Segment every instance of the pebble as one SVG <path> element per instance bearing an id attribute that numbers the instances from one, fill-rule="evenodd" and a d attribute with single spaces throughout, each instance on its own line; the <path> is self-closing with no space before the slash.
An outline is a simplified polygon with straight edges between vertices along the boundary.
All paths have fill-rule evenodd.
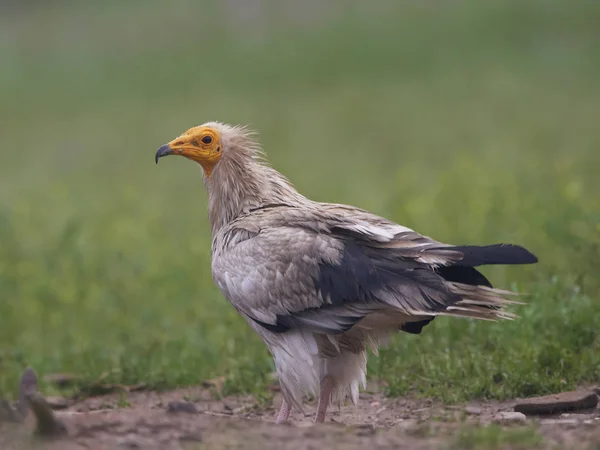
<path id="1" fill-rule="evenodd" d="M 498 423 L 522 423 L 526 422 L 527 418 L 524 413 L 517 412 L 507 411 L 503 411 L 496 414 L 493 420 Z"/>
<path id="2" fill-rule="evenodd" d="M 473 406 L 469 406 L 465 407 L 465 412 L 469 415 L 481 415 L 483 411 L 481 407 Z"/>
<path id="3" fill-rule="evenodd" d="M 199 412 L 198 409 L 194 403 L 183 401 L 172 401 L 167 406 L 167 412 L 172 413 L 184 413 L 195 414 Z"/>

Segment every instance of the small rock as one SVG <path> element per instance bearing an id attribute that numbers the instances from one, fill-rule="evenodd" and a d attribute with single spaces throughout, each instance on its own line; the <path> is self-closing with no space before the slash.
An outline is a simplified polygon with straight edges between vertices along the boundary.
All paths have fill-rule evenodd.
<path id="1" fill-rule="evenodd" d="M 521 401 L 515 405 L 514 410 L 529 415 L 543 415 L 556 414 L 568 411 L 575 411 L 586 410 L 595 408 L 598 402 L 598 398 L 596 394 L 592 392 L 575 392 L 567 392 L 545 396 L 529 398 Z"/>
<path id="2" fill-rule="evenodd" d="M 465 409 L 466 414 L 471 415 L 481 415 L 483 411 L 481 407 L 473 406 L 466 406 Z"/>
<path id="3" fill-rule="evenodd" d="M 524 413 L 508 411 L 503 411 L 498 413 L 494 417 L 494 421 L 498 423 L 525 423 L 527 419 Z"/>
<path id="4" fill-rule="evenodd" d="M 186 413 L 195 414 L 199 412 L 195 404 L 190 402 L 182 401 L 172 401 L 167 406 L 167 412 L 172 413 Z"/>

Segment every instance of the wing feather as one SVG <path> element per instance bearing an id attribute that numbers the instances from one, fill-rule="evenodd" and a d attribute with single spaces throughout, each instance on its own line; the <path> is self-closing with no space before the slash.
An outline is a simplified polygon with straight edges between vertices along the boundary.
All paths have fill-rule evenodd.
<path id="1" fill-rule="evenodd" d="M 299 213 L 295 208 L 286 207 L 258 211 L 232 224 L 215 245 L 216 250 L 213 256 L 213 277 L 231 303 L 244 315 L 272 331 L 279 332 L 298 327 L 306 327 L 322 333 L 343 333 L 371 312 L 392 308 L 409 315 L 434 315 L 460 299 L 422 259 L 427 246 L 441 245 L 405 228 L 375 216 L 376 220 L 365 220 L 366 213 L 356 210 L 351 222 L 336 208 Z M 231 234 L 243 236 L 243 240 L 229 238 Z M 261 230 L 255 233 L 240 230 Z M 437 255 L 438 260 L 450 257 Z"/>
<path id="2" fill-rule="evenodd" d="M 213 277 L 229 301 L 249 319 L 274 332 L 282 332 L 301 327 L 328 334 L 343 333 L 370 314 L 378 311 L 398 313 L 402 317 L 414 317 L 418 325 L 405 327 L 408 332 L 417 332 L 439 314 L 456 315 L 485 319 L 508 318 L 513 317 L 500 309 L 511 302 L 502 297 L 507 292 L 494 289 L 486 278 L 471 266 L 483 264 L 529 263 L 537 261 L 535 257 L 521 247 L 504 245 L 455 247 L 435 241 L 412 230 L 365 211 L 343 205 L 316 203 L 312 206 L 271 205 L 240 217 L 220 231 L 213 242 Z"/>

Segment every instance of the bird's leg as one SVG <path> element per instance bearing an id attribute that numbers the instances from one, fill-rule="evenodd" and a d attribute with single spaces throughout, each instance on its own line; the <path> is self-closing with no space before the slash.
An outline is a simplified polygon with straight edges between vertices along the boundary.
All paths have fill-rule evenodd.
<path id="1" fill-rule="evenodd" d="M 334 385 L 333 379 L 329 376 L 325 376 L 321 382 L 320 387 L 320 392 L 316 415 L 314 422 L 324 422 L 325 417 L 328 406 L 330 402 L 332 392 Z"/>
<path id="2" fill-rule="evenodd" d="M 276 424 L 280 424 L 285 422 L 289 418 L 291 410 L 291 405 L 283 398 L 282 404 L 276 419 Z"/>

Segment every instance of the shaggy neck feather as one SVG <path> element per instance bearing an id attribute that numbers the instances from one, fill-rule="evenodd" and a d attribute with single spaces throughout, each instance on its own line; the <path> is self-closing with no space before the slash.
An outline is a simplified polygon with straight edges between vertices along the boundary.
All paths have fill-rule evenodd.
<path id="1" fill-rule="evenodd" d="M 296 190 L 283 175 L 255 158 L 254 155 L 241 152 L 231 152 L 222 158 L 214 168 L 210 176 L 205 178 L 205 183 L 208 193 L 208 212 L 213 236 L 223 227 L 241 215 L 247 213 L 252 209 L 271 204 L 300 204 L 310 201 L 300 194 Z"/>

